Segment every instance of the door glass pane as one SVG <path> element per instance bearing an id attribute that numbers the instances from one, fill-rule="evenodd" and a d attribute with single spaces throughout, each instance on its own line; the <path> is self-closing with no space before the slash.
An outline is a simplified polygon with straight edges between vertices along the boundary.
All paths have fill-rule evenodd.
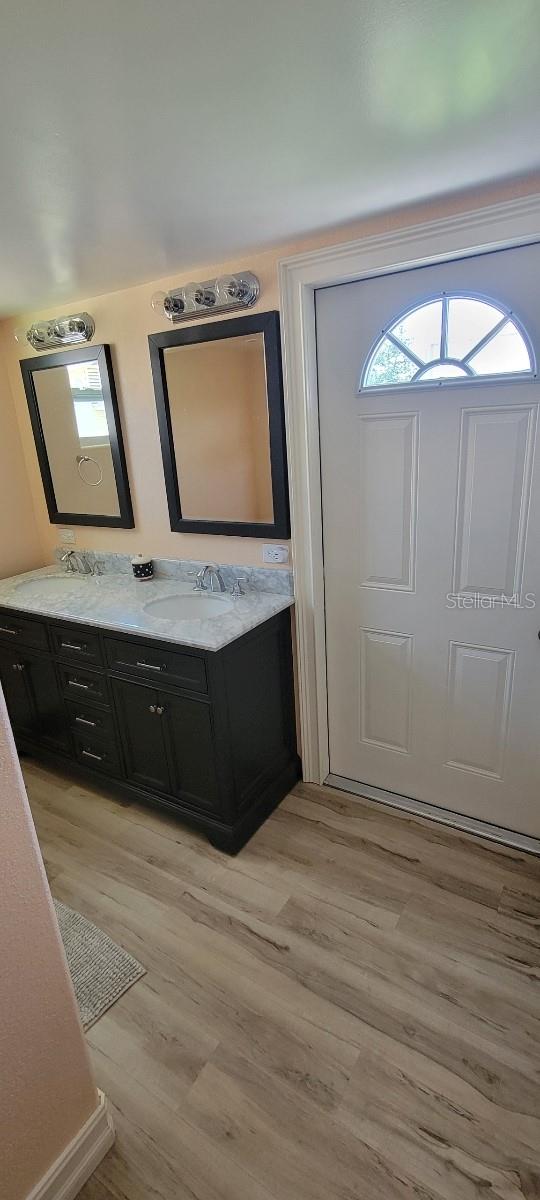
<path id="1" fill-rule="evenodd" d="M 426 380 L 462 379 L 470 381 L 483 376 L 533 372 L 533 361 L 526 337 L 511 313 L 495 303 L 470 296 L 442 293 L 439 298 L 421 305 L 387 327 L 365 366 L 361 387 L 383 387 L 411 384 Z"/>
<path id="2" fill-rule="evenodd" d="M 522 336 L 510 319 L 495 336 L 476 354 L 469 360 L 469 364 L 476 374 L 501 374 L 524 371 L 530 371 L 531 365 L 528 350 Z"/>
<path id="3" fill-rule="evenodd" d="M 442 301 L 438 300 L 417 309 L 392 328 L 391 333 L 398 339 L 424 363 L 439 359 L 441 352 Z"/>
<path id="4" fill-rule="evenodd" d="M 422 380 L 433 380 L 447 378 L 467 377 L 467 372 L 457 364 L 447 363 L 438 363 L 424 371 L 419 378 Z"/>
<path id="5" fill-rule="evenodd" d="M 396 384 L 410 382 L 417 370 L 417 364 L 413 361 L 393 343 L 386 337 L 379 346 L 375 355 L 370 364 L 364 386 L 375 386 L 385 384 Z"/>
<path id="6" fill-rule="evenodd" d="M 447 353 L 449 357 L 459 359 L 465 357 L 500 321 L 503 314 L 497 309 L 488 303 L 474 299 L 457 297 L 448 300 L 448 318 Z"/>

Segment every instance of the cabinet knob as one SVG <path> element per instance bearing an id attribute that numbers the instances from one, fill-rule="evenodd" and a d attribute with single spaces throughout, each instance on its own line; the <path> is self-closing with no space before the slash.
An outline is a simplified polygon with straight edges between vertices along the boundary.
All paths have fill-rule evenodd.
<path id="1" fill-rule="evenodd" d="M 15 671 L 22 672 L 24 669 L 24 665 L 25 664 L 16 662 L 12 664 L 12 669 Z"/>
<path id="2" fill-rule="evenodd" d="M 149 707 L 149 709 L 150 713 L 155 714 L 156 712 L 156 705 L 152 704 Z"/>
<path id="3" fill-rule="evenodd" d="M 156 708 L 156 710 L 157 714 L 161 716 L 164 712 L 165 710 L 164 706 L 159 706 L 159 704 Z"/>

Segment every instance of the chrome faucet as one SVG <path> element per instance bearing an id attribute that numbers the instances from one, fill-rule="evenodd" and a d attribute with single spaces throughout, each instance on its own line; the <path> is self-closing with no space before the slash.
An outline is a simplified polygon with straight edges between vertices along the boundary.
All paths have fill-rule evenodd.
<path id="1" fill-rule="evenodd" d="M 66 563 L 66 571 L 74 573 L 76 570 L 74 559 L 76 557 L 74 551 L 70 549 L 66 551 L 61 555 L 60 560 L 61 563 Z"/>
<path id="2" fill-rule="evenodd" d="M 225 584 L 218 566 L 214 562 L 204 566 L 196 575 L 195 590 L 205 590 L 225 592 Z M 213 584 L 217 583 L 217 589 Z M 206 582 L 209 578 L 209 584 Z"/>
<path id="3" fill-rule="evenodd" d="M 80 554 L 74 550 L 70 549 L 61 555 L 60 562 L 66 562 L 66 570 L 73 573 L 88 574 L 92 574 L 92 569 L 84 555 Z"/>

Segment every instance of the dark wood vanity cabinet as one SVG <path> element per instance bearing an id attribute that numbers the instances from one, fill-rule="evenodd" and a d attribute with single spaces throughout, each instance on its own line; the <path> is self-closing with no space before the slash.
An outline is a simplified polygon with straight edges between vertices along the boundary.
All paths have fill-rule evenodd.
<path id="1" fill-rule="evenodd" d="M 143 685 L 114 679 L 113 684 L 116 705 L 123 713 L 121 735 L 123 744 L 127 778 L 137 784 L 153 788 L 197 810 L 213 812 L 217 815 L 221 813 L 217 765 L 215 761 L 212 714 L 209 703 L 152 689 Z"/>
<path id="2" fill-rule="evenodd" d="M 0 608 L 0 677 L 17 744 L 22 751 L 65 766 L 89 778 L 101 778 L 124 796 L 160 805 L 205 832 L 214 845 L 235 854 L 298 779 L 299 765 L 296 751 L 289 610 L 282 612 L 215 653 L 50 619 L 43 620 Z"/>
<path id="3" fill-rule="evenodd" d="M 54 663 L 42 655 L 34 654 L 22 647 L 16 649 L 0 644 L 0 678 L 15 737 L 28 739 L 37 744 L 63 753 L 67 752 L 69 745 L 69 736 L 66 726 Z"/>

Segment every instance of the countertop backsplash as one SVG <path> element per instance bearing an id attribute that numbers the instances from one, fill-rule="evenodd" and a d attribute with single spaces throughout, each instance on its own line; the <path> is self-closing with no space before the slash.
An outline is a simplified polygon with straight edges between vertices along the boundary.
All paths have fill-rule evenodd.
<path id="1" fill-rule="evenodd" d="M 293 596 L 293 571 L 289 568 L 262 568 L 218 563 L 219 569 L 228 590 L 238 581 L 245 592 L 261 592 L 289 596 Z M 54 556 L 56 561 L 60 561 L 61 556 L 71 549 L 85 558 L 92 568 L 97 561 L 103 574 L 132 574 L 131 555 L 90 550 L 79 547 L 62 546 L 55 549 Z M 204 561 L 163 558 L 154 558 L 154 579 L 175 580 L 193 583 L 194 575 L 205 565 Z"/>

